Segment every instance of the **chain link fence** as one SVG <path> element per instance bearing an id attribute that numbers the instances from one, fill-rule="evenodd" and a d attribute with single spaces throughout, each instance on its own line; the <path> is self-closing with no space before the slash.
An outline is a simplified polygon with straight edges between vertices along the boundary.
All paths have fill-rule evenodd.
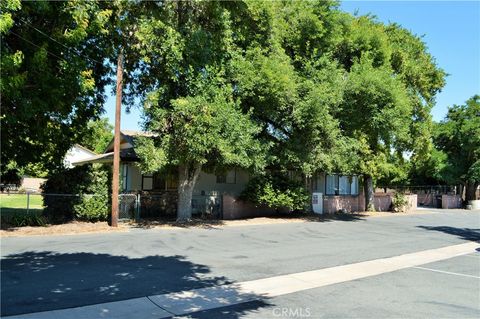
<path id="1" fill-rule="evenodd" d="M 75 219 L 88 220 L 101 220 L 110 215 L 111 207 L 111 198 L 106 194 L 55 194 L 29 193 L 0 194 L 0 214 L 2 222 L 7 222 L 14 217 L 25 216 L 44 216 L 51 220 L 59 222 Z M 123 221 L 147 219 L 176 219 L 177 213 L 177 194 L 119 194 L 119 220 Z M 192 200 L 192 216 L 208 219 L 222 219 L 222 195 L 193 195 Z"/>
<path id="2" fill-rule="evenodd" d="M 457 194 L 459 190 L 458 186 L 446 185 L 422 185 L 418 186 L 418 185 L 413 186 L 407 185 L 403 185 L 401 186 L 378 186 L 376 189 L 377 192 L 383 192 L 387 193 L 393 191 L 395 191 L 410 194 L 433 194 L 437 195 L 448 194 Z"/>

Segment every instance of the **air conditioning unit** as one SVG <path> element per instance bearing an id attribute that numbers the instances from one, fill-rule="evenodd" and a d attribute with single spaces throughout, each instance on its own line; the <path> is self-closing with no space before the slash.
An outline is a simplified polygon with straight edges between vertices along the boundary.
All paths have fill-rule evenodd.
<path id="1" fill-rule="evenodd" d="M 313 193 L 312 194 L 312 204 L 313 212 L 316 214 L 323 214 L 323 195 L 324 194 L 315 192 Z"/>

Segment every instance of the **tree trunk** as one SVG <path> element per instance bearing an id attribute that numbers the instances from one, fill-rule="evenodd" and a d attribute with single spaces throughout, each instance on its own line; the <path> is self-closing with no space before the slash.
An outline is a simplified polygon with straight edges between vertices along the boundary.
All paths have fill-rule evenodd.
<path id="1" fill-rule="evenodd" d="M 191 166 L 187 165 L 181 165 L 178 167 L 179 175 L 178 196 L 177 213 L 177 221 L 188 221 L 192 216 L 192 195 L 194 186 L 199 175 L 201 169 L 200 165 Z"/>
<path id="2" fill-rule="evenodd" d="M 316 178 L 314 174 L 312 179 L 312 177 L 307 177 L 306 175 L 302 175 L 305 189 L 307 190 L 309 195 L 310 201 L 306 206 L 307 210 L 309 213 L 313 212 L 313 207 L 312 198 L 314 189 L 313 184 L 313 178 Z"/>
<path id="3" fill-rule="evenodd" d="M 460 183 L 458 186 L 458 190 L 457 194 L 458 196 L 459 194 L 463 201 L 464 197 L 463 195 L 464 185 Z"/>
<path id="4" fill-rule="evenodd" d="M 467 203 L 469 200 L 473 200 L 477 199 L 475 197 L 476 190 L 478 186 L 478 183 L 467 181 L 466 184 L 466 194 L 465 199 Z"/>
<path id="5" fill-rule="evenodd" d="M 374 211 L 374 197 L 373 180 L 371 176 L 369 175 L 364 175 L 364 183 L 365 203 L 365 210 L 368 211 Z"/>

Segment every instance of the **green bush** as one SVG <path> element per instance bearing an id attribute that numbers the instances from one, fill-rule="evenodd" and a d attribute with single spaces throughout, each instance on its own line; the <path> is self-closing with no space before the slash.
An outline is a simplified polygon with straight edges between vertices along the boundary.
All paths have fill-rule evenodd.
<path id="1" fill-rule="evenodd" d="M 6 216 L 2 216 L 1 220 L 2 224 L 2 228 L 7 227 L 13 227 L 36 226 L 47 226 L 47 221 L 46 217 L 36 214 L 18 214 L 16 215 Z"/>
<path id="2" fill-rule="evenodd" d="M 393 198 L 392 199 L 392 211 L 395 212 L 406 212 L 408 203 L 408 200 L 404 193 L 396 192 Z"/>
<path id="3" fill-rule="evenodd" d="M 286 208 L 291 211 L 304 209 L 309 200 L 309 195 L 301 183 L 293 180 L 282 174 L 279 173 L 273 174 L 258 176 L 250 180 L 240 197 L 244 200 L 251 202 L 255 204 L 264 205 L 275 209 Z"/>
<path id="4" fill-rule="evenodd" d="M 88 221 L 106 220 L 108 215 L 109 207 L 109 170 L 102 165 L 94 164 L 92 165 L 86 165 L 63 170 L 52 175 L 49 178 L 42 188 L 44 194 L 44 214 L 53 222 L 59 223 L 71 220 L 75 218 Z"/>
<path id="5" fill-rule="evenodd" d="M 109 207 L 108 203 L 109 199 L 108 195 L 91 195 L 87 194 L 81 196 L 80 202 L 74 206 L 75 217 L 81 220 L 89 221 L 93 222 L 98 221 L 103 221 L 107 220 L 109 213 Z"/>

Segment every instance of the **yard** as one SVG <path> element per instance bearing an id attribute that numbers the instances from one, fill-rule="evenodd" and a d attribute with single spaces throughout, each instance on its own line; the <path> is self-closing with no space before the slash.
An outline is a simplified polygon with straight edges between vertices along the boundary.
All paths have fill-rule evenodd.
<path id="1" fill-rule="evenodd" d="M 16 219 L 13 224 L 20 226 L 22 222 L 26 222 L 29 217 L 36 219 L 39 215 L 40 216 L 43 210 L 43 197 L 39 194 L 0 194 L 0 215 L 2 224 L 2 228 L 7 227 L 11 224 L 14 219 Z"/>
<path id="2" fill-rule="evenodd" d="M 3 212 L 3 209 L 11 208 L 22 209 L 27 209 L 27 202 L 29 197 L 29 208 L 36 209 L 43 209 L 43 197 L 39 194 L 31 194 L 28 196 L 27 194 L 0 194 L 0 207 Z"/>

